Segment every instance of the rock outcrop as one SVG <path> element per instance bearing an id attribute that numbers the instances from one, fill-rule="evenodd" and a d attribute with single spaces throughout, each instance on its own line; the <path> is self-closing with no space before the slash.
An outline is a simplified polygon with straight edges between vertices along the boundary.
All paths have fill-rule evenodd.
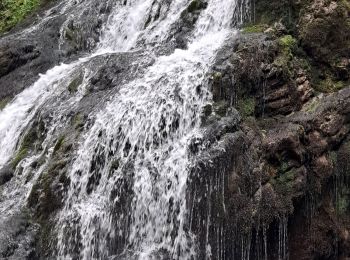
<path id="1" fill-rule="evenodd" d="M 213 104 L 205 108 L 203 123 L 215 140 L 210 142 L 204 140 L 199 143 L 211 144 L 196 153 L 199 158 L 190 181 L 190 202 L 191 214 L 189 226 L 200 237 L 202 257 L 210 253 L 213 259 L 246 259 L 248 255 L 253 259 L 344 259 L 350 258 L 349 236 L 349 189 L 350 123 L 350 89 L 348 80 L 349 66 L 349 1 L 266 1 L 260 0 L 255 2 L 255 21 L 248 25 L 219 53 L 209 80 L 213 95 Z M 211 123 L 214 117 L 220 122 L 230 122 L 236 108 L 242 119 L 224 130 Z"/>

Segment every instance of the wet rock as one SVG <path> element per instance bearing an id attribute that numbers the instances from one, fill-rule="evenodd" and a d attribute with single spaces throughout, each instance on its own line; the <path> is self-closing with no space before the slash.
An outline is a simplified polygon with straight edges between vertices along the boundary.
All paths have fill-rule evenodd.
<path id="1" fill-rule="evenodd" d="M 96 45 L 98 41 L 102 22 L 106 19 L 111 9 L 111 3 L 103 1 L 85 3 L 84 7 L 78 8 L 67 8 L 65 13 L 60 13 L 61 4 L 59 0 L 55 6 L 47 5 L 42 9 L 40 9 L 37 15 L 40 19 L 33 17 L 27 18 L 33 23 L 38 23 L 28 31 L 20 25 L 8 34 L 0 36 L 0 99 L 7 97 L 13 97 L 22 90 L 32 84 L 37 80 L 40 73 L 44 73 L 50 68 L 62 62 L 69 62 L 73 59 L 93 49 Z M 72 15 L 79 18 L 66 23 L 66 16 Z M 70 34 L 61 29 L 62 27 L 74 32 L 74 37 L 65 37 Z M 76 2 L 73 6 L 79 4 Z M 83 15 L 78 12 L 84 12 Z"/>
<path id="2" fill-rule="evenodd" d="M 30 223 L 30 218 L 28 212 L 24 209 L 21 213 L 13 212 L 9 218 L 2 219 L 0 226 L 1 230 L 0 235 L 0 258 L 5 259 L 13 260 L 18 259 L 32 259 L 29 257 L 33 256 L 35 250 L 33 246 L 35 243 L 35 237 L 39 227 Z"/>
<path id="3" fill-rule="evenodd" d="M 14 175 L 14 171 L 12 167 L 10 166 L 6 166 L 1 169 L 0 170 L 0 186 L 11 180 Z"/>

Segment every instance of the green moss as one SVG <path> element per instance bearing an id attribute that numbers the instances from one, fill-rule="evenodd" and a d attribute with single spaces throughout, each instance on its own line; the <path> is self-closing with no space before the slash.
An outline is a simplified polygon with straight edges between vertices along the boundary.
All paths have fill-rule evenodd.
<path id="1" fill-rule="evenodd" d="M 286 172 L 282 175 L 280 176 L 279 180 L 282 182 L 289 182 L 293 180 L 294 180 L 295 176 L 295 171 L 292 169 Z"/>
<path id="2" fill-rule="evenodd" d="M 278 56 L 277 57 L 274 62 L 275 64 L 276 65 L 282 68 L 285 74 L 288 78 L 292 76 L 292 69 L 291 71 L 293 56 L 293 52 L 296 50 L 297 46 L 297 40 L 290 35 L 286 35 L 284 36 L 279 38 L 278 41 L 280 47 L 280 51 Z"/>
<path id="3" fill-rule="evenodd" d="M 349 203 L 349 201 L 347 197 L 342 197 L 338 199 L 337 204 L 337 212 L 342 215 L 346 213 Z"/>
<path id="4" fill-rule="evenodd" d="M 53 212 L 59 208 L 61 204 L 60 200 L 53 190 L 51 185 L 58 179 L 63 186 L 68 185 L 70 180 L 66 177 L 64 169 L 67 164 L 67 160 L 60 160 L 55 162 L 50 166 L 48 170 L 41 175 L 38 181 L 33 187 L 28 198 L 28 203 L 29 207 L 37 207 L 37 217 L 42 218 L 46 218 Z"/>
<path id="5" fill-rule="evenodd" d="M 19 150 L 16 155 L 12 162 L 12 168 L 14 168 L 15 169 L 20 162 L 27 156 L 29 150 L 27 149 L 29 148 L 23 148 Z"/>
<path id="6" fill-rule="evenodd" d="M 83 74 L 80 74 L 78 77 L 74 78 L 70 84 L 68 86 L 68 90 L 70 93 L 74 93 L 78 91 L 78 87 L 82 84 L 83 80 Z"/>
<path id="7" fill-rule="evenodd" d="M 10 29 L 32 12 L 41 4 L 41 0 L 2 0 L 0 4 L 0 33 L 4 32 Z"/>
<path id="8" fill-rule="evenodd" d="M 56 195 L 54 193 L 51 188 L 51 183 L 52 185 L 55 176 L 54 176 L 50 174 L 44 174 L 44 176 L 42 180 L 42 188 L 39 199 L 41 203 L 40 206 L 41 207 L 40 211 L 40 215 L 43 217 L 48 217 L 50 213 L 51 213 L 60 207 L 58 206 L 60 203 L 57 199 Z"/>
<path id="9" fill-rule="evenodd" d="M 287 162 L 282 162 L 280 167 L 278 171 L 279 171 L 280 174 L 283 174 L 284 173 L 288 170 L 289 166 Z"/>
<path id="10" fill-rule="evenodd" d="M 80 113 L 77 113 L 72 119 L 72 126 L 76 129 L 80 131 L 83 129 L 84 125 L 84 115 Z"/>
<path id="11" fill-rule="evenodd" d="M 11 100 L 11 98 L 5 98 L 1 100 L 0 101 L 0 111 L 5 108 L 5 107 Z"/>
<path id="12" fill-rule="evenodd" d="M 65 138 L 64 136 L 60 136 L 58 140 L 57 140 L 55 145 L 54 148 L 53 153 L 55 153 L 60 150 L 60 149 L 64 143 Z"/>
<path id="13" fill-rule="evenodd" d="M 254 116 L 255 110 L 255 99 L 253 98 L 246 98 L 238 101 L 237 109 L 241 114 L 244 117 Z"/>
<path id="14" fill-rule="evenodd" d="M 293 182 L 295 178 L 295 173 L 294 169 L 292 169 L 290 170 L 279 175 L 280 176 L 276 178 L 269 182 L 276 188 L 276 191 L 280 192 L 278 193 L 284 194 L 288 193 L 292 190 L 293 186 Z"/>
<path id="15" fill-rule="evenodd" d="M 243 28 L 242 31 L 244 33 L 261 33 L 265 31 L 268 27 L 267 25 L 263 24 L 257 24 L 253 25 L 250 25 Z"/>
<path id="16" fill-rule="evenodd" d="M 66 28 L 64 32 L 64 36 L 66 40 L 67 39 L 69 41 L 73 41 L 75 37 L 74 34 L 73 30 L 72 30 L 68 28 Z"/>
<path id="17" fill-rule="evenodd" d="M 287 48 L 290 49 L 295 47 L 297 43 L 297 41 L 293 36 L 289 35 L 285 35 L 285 36 L 279 38 L 279 43 L 283 48 Z"/>
<path id="18" fill-rule="evenodd" d="M 290 35 L 286 35 L 284 36 L 283 36 L 278 39 L 278 43 L 280 47 L 281 51 L 279 56 L 280 62 L 284 63 L 288 62 L 293 59 L 293 53 L 297 48 L 297 40 Z"/>
<path id="19" fill-rule="evenodd" d="M 321 81 L 317 84 L 315 85 L 315 89 L 320 92 L 325 93 L 330 93 L 338 91 L 345 87 L 345 82 L 341 81 L 334 81 L 331 77 L 327 77 L 326 79 Z"/>
<path id="20" fill-rule="evenodd" d="M 32 127 L 27 133 L 24 137 L 21 143 L 21 145 L 17 153 L 12 162 L 12 167 L 15 168 L 16 168 L 20 161 L 22 161 L 27 155 L 30 149 L 33 145 L 35 142 L 35 141 L 39 139 L 37 132 L 37 127 L 39 127 L 41 126 L 36 123 L 34 123 Z"/>
<path id="21" fill-rule="evenodd" d="M 292 52 L 287 49 L 282 49 L 282 50 L 279 54 L 275 59 L 274 61 L 274 65 L 281 68 L 285 76 L 289 79 L 292 76 L 293 72 L 292 74 L 293 68 L 292 70 L 293 65 L 292 63 L 293 57 Z"/>

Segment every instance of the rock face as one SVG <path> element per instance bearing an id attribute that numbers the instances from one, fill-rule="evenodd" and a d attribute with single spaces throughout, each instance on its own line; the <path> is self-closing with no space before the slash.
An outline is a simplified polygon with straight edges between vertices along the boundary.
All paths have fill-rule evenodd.
<path id="1" fill-rule="evenodd" d="M 204 124 L 213 117 L 221 121 L 232 116 L 232 106 L 240 112 L 242 119 L 225 131 L 218 131 L 215 125 L 208 125 L 210 135 L 216 135 L 216 141 L 212 142 L 207 150 L 198 153 L 198 163 L 194 169 L 191 181 L 190 202 L 191 213 L 189 227 L 200 236 L 202 259 L 209 253 L 213 259 L 268 259 L 348 259 L 350 250 L 348 233 L 349 229 L 349 171 L 350 139 L 349 132 L 350 90 L 348 81 L 349 37 L 349 3 L 345 1 L 278 1 L 268 1 L 258 0 L 256 4 L 255 22 L 249 25 L 219 53 L 210 80 L 214 103 L 206 112 Z"/>
<path id="2" fill-rule="evenodd" d="M 102 24 L 107 18 L 113 5 L 107 1 L 104 1 L 96 3 L 82 3 L 74 2 L 66 7 L 65 12 L 61 12 L 62 5 L 48 6 L 41 10 L 34 16 L 28 18 L 24 23 L 19 25 L 10 32 L 0 37 L 0 100 L 9 97 L 13 97 L 27 86 L 32 84 L 37 80 L 40 73 L 44 73 L 50 68 L 62 62 L 68 62 L 77 57 L 92 50 L 96 45 L 99 39 Z M 23 30 L 23 27 L 31 25 L 33 23 L 36 25 Z M 80 17 L 76 20 L 72 17 Z"/>
<path id="3" fill-rule="evenodd" d="M 198 237 L 198 259 L 348 259 L 350 255 L 350 177 L 350 83 L 350 45 L 349 0 L 332 1 L 320 0 L 304 1 L 256 0 L 252 6 L 254 10 L 252 20 L 219 51 L 207 79 L 214 101 L 204 108 L 202 119 L 203 137 L 192 141 L 189 147 L 192 161 L 187 193 L 188 216 L 185 228 Z M 91 128 L 89 113 L 100 107 L 101 101 L 118 92 L 118 85 L 131 80 L 155 62 L 148 52 L 136 52 L 98 56 L 83 64 L 93 74 L 86 83 L 83 68 L 76 69 L 68 79 L 67 89 L 57 98 L 67 102 L 63 115 L 67 122 L 59 136 L 54 136 L 52 157 L 47 163 L 28 196 L 26 209 L 1 224 L 0 235 L 12 238 L 8 243 L 0 244 L 0 259 L 49 259 L 52 255 L 52 245 L 56 242 L 52 228 L 56 216 L 62 207 L 70 181 L 67 174 L 84 127 Z M 16 30 L 0 38 L 0 102 L 11 98 L 37 79 L 39 75 L 60 62 L 69 62 L 90 52 L 98 44 L 101 28 L 112 8 L 109 1 L 91 1 L 83 12 L 78 13 L 80 3 L 74 1 L 63 14 L 59 5 L 49 10 L 50 16 L 40 13 L 42 21 L 37 26 L 27 30 Z M 43 104 L 46 113 L 36 113 L 30 128 L 24 135 L 23 154 L 12 160 L 12 164 L 0 169 L 0 188 L 21 173 L 16 167 L 21 158 L 41 149 L 42 136 L 54 118 L 54 107 L 57 103 Z M 173 28 L 170 42 L 155 55 L 170 53 L 176 48 L 186 49 L 189 35 L 202 10 L 208 7 L 206 2 L 195 0 L 183 13 Z M 121 198 L 114 210 L 127 212 L 132 197 L 131 176 L 125 176 L 111 195 L 111 199 Z M 69 107 L 70 98 L 79 94 L 79 87 L 83 84 L 88 90 L 75 107 Z M 102 176 L 90 174 L 87 191 L 92 192 Z M 144 26 L 159 18 L 160 5 L 154 2 L 152 14 Z M 119 253 L 125 244 L 125 234 L 118 234 L 114 250 Z M 38 157 L 29 167 L 32 171 L 41 169 L 44 158 Z M 79 259 L 79 245 L 72 245 L 75 257 Z M 100 162 L 98 156 L 91 167 L 92 173 Z M 126 213 L 121 223 L 127 225 L 129 220 Z M 119 168 L 119 162 L 114 161 L 111 170 Z M 171 259 L 166 252 L 159 259 Z M 34 177 L 29 173 L 28 182 Z M 168 9 L 171 2 L 165 1 Z M 117 259 L 129 258 L 122 255 Z"/>

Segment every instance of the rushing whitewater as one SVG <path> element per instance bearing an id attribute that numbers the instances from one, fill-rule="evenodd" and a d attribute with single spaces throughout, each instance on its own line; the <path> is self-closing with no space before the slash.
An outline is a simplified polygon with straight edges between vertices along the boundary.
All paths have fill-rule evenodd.
<path id="1" fill-rule="evenodd" d="M 68 259 L 196 259 L 196 238 L 187 227 L 187 209 L 186 200 L 187 184 L 191 160 L 188 147 L 192 139 L 200 136 L 201 112 L 204 106 L 211 102 L 211 96 L 206 86 L 209 70 L 217 51 L 234 31 L 231 26 L 240 22 L 236 19 L 243 3 L 232 0 L 209 0 L 189 31 L 185 49 L 172 49 L 170 55 L 158 55 L 161 48 L 171 48 L 169 44 L 177 31 L 176 22 L 181 19 L 184 11 L 193 3 L 189 0 L 166 1 L 134 0 L 114 4 L 112 12 L 102 30 L 100 41 L 92 54 L 68 65 L 62 64 L 50 70 L 35 83 L 16 97 L 0 114 L 0 168 L 8 163 L 18 149 L 23 134 L 36 116 L 46 109 L 57 118 L 46 123 L 46 134 L 40 152 L 28 155 L 17 167 L 17 175 L 1 191 L 4 195 L 0 202 L 0 216 L 4 224 L 8 214 L 20 210 L 35 183 L 46 167 L 46 163 L 52 155 L 61 129 L 65 128 L 69 117 L 74 108 L 87 93 L 87 86 L 94 75 L 94 63 L 96 58 L 113 53 L 129 53 L 144 52 L 132 63 L 136 68 L 146 62 L 148 67 L 135 71 L 131 80 L 123 80 L 101 103 L 91 112 L 68 172 L 69 183 L 62 208 L 56 215 L 54 233 L 57 238 L 51 258 Z M 84 75 L 77 92 L 73 97 L 66 96 L 64 91 L 78 73 Z M 41 157 L 46 158 L 33 177 L 30 168 L 31 163 Z M 16 191 L 16 199 L 9 203 L 11 189 Z M 71 8 L 69 0 L 64 8 Z M 30 175 L 30 181 L 24 181 Z"/>

